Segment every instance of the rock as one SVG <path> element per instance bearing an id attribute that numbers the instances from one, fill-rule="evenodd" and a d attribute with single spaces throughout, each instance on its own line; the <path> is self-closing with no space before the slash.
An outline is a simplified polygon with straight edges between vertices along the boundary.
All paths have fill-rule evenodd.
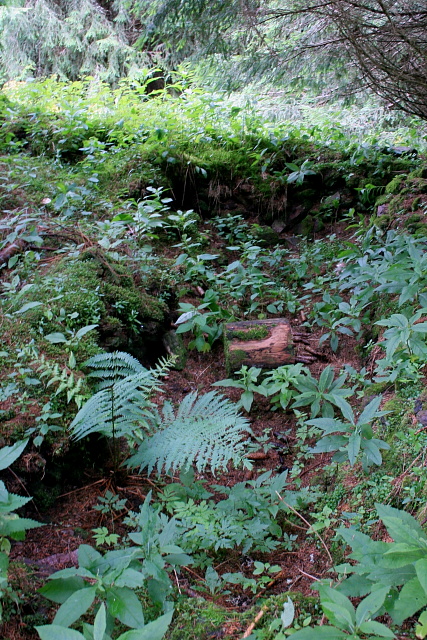
<path id="1" fill-rule="evenodd" d="M 423 411 L 419 411 L 416 416 L 418 422 L 424 426 L 427 426 L 427 411 L 425 410 L 421 410 Z"/>
<path id="2" fill-rule="evenodd" d="M 281 219 L 277 219 L 272 223 L 271 228 L 278 234 L 279 234 L 285 229 L 286 225 L 286 224 L 285 220 Z"/>
<path id="3" fill-rule="evenodd" d="M 415 401 L 413 410 L 415 414 L 417 414 L 422 410 L 423 406 L 423 400 L 422 402 L 421 398 L 417 398 Z"/>
<path id="4" fill-rule="evenodd" d="M 183 340 L 181 335 L 176 333 L 176 332 L 172 330 L 165 333 L 162 339 L 165 349 L 169 356 L 176 356 L 176 361 L 173 367 L 173 369 L 180 371 L 184 369 L 186 362 L 187 354 Z"/>

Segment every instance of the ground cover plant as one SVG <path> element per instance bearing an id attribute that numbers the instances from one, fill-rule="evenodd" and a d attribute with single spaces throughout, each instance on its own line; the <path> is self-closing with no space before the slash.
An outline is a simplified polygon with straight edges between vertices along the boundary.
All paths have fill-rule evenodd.
<path id="1" fill-rule="evenodd" d="M 0 134 L 2 215 L 0 237 L 2 351 L 0 382 L 1 463 L 0 584 L 2 635 L 10 640 L 204 638 L 236 639 L 426 637 L 425 525 L 427 395 L 425 389 L 427 314 L 426 252 L 426 164 L 421 151 L 397 144 L 415 139 L 412 122 L 402 120 L 386 142 L 378 124 L 367 145 L 320 110 L 292 123 L 272 118 L 265 106 L 244 105 L 242 95 L 227 98 L 182 81 L 180 96 L 166 90 L 149 99 L 127 78 L 115 89 L 91 78 L 72 83 L 52 79 L 5 85 Z M 228 372 L 223 339 L 226 322 L 287 318 L 292 329 L 296 361 L 268 369 L 249 364 Z M 250 339 L 266 338 L 259 325 Z"/>

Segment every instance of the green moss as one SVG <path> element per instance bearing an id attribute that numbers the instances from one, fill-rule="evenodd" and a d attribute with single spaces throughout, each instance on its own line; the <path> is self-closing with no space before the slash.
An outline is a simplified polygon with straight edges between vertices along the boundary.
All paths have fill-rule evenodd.
<path id="1" fill-rule="evenodd" d="M 166 640 L 210 640 L 214 637 L 218 637 L 227 638 L 222 633 L 225 622 L 231 619 L 233 614 L 222 608 L 201 598 L 193 598 L 189 599 L 183 599 L 178 602 L 175 608 L 174 619 L 170 629 L 165 636 Z M 237 617 L 238 613 L 233 616 Z"/>
<path id="2" fill-rule="evenodd" d="M 414 211 L 416 211 L 419 207 L 421 203 L 421 197 L 416 197 L 412 202 L 411 206 L 411 210 Z"/>
<path id="3" fill-rule="evenodd" d="M 280 237 L 278 233 L 268 226 L 252 225 L 250 231 L 252 236 L 256 242 L 263 246 L 268 246 L 268 247 L 277 245 L 280 241 Z"/>
<path id="4" fill-rule="evenodd" d="M 233 350 L 231 356 L 228 344 L 228 342 L 224 341 L 225 364 L 227 375 L 229 375 L 234 371 L 238 370 L 242 365 L 246 359 L 247 355 L 244 350 Z"/>
<path id="5" fill-rule="evenodd" d="M 376 199 L 375 204 L 376 207 L 383 205 L 390 201 L 390 194 L 382 194 Z"/>
<path id="6" fill-rule="evenodd" d="M 261 340 L 268 337 L 269 333 L 268 329 L 264 326 L 256 326 L 248 328 L 247 330 L 239 330 L 233 331 L 233 337 L 238 339 L 242 341 Z"/>
<path id="7" fill-rule="evenodd" d="M 385 189 L 385 193 L 387 194 L 391 194 L 395 195 L 399 193 L 402 189 L 407 176 L 404 173 L 403 175 L 399 175 L 394 178 L 386 185 Z"/>
<path id="8" fill-rule="evenodd" d="M 427 166 L 425 165 L 419 167 L 415 170 L 410 173 L 409 172 L 408 178 L 412 179 L 414 178 L 418 178 L 427 179 Z"/>

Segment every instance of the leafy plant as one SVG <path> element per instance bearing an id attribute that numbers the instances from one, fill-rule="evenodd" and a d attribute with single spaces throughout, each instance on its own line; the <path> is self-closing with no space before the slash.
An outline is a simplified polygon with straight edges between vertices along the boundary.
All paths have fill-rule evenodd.
<path id="1" fill-rule="evenodd" d="M 265 396 L 267 395 L 267 390 L 263 382 L 258 384 L 258 378 L 262 370 L 261 368 L 254 367 L 250 367 L 243 365 L 240 370 L 235 373 L 239 376 L 239 380 L 227 379 L 217 381 L 211 385 L 214 386 L 239 388 L 243 390 L 239 402 L 236 406 L 242 406 L 249 414 L 254 398 L 254 393 L 259 393 Z"/>
<path id="2" fill-rule="evenodd" d="M 344 373 L 334 380 L 334 370 L 329 364 L 322 372 L 318 381 L 312 376 L 307 374 L 295 382 L 295 387 L 301 393 L 292 405 L 292 409 L 306 406 L 310 406 L 311 410 L 311 418 L 315 418 L 321 410 L 323 418 L 334 417 L 334 406 L 338 407 L 346 416 L 351 409 L 346 399 L 353 394 L 352 389 L 343 387 L 347 377 Z"/>
<path id="3" fill-rule="evenodd" d="M 195 337 L 188 345 L 190 349 L 195 348 L 200 352 L 206 352 L 210 350 L 214 342 L 222 336 L 223 330 L 222 321 L 232 319 L 232 314 L 218 304 L 219 294 L 210 288 L 205 294 L 202 303 L 196 308 L 192 303 L 180 303 L 180 309 L 183 313 L 179 317 L 176 322 L 178 326 L 177 333 L 192 332 Z"/>
<path id="4" fill-rule="evenodd" d="M 281 408 L 285 411 L 288 407 L 290 402 L 296 398 L 299 394 L 296 388 L 296 384 L 300 381 L 304 380 L 304 376 L 309 375 L 309 370 L 300 363 L 293 365 L 284 365 L 277 368 L 268 373 L 263 382 L 263 386 L 266 388 L 268 396 L 273 396 L 270 401 L 273 405 L 273 410 Z"/>
<path id="5" fill-rule="evenodd" d="M 153 391 L 158 389 L 158 379 L 165 375 L 171 365 L 171 361 L 164 360 L 156 369 L 148 370 L 128 354 L 121 352 L 115 352 L 111 354 L 103 354 L 90 359 L 86 362 L 86 366 L 94 366 L 97 370 L 91 375 L 101 378 L 99 389 L 78 412 L 70 426 L 73 438 L 80 439 L 94 432 L 114 438 L 125 436 L 136 439 L 135 431 L 152 415 L 153 406 L 149 398 Z"/>
<path id="6" fill-rule="evenodd" d="M 324 435 L 311 451 L 317 453 L 337 451 L 331 460 L 339 463 L 347 460 L 353 467 L 360 453 L 362 456 L 362 465 L 365 472 L 372 464 L 381 465 L 382 461 L 380 449 L 390 449 L 389 445 L 374 436 L 371 422 L 389 412 L 378 411 L 383 396 L 378 396 L 370 402 L 359 416 L 357 420 L 351 407 L 343 407 L 342 412 L 348 422 L 342 422 L 334 418 L 324 418 L 312 419 L 307 423 L 323 430 Z"/>
<path id="7" fill-rule="evenodd" d="M 406 351 L 411 355 L 417 356 L 423 360 L 427 360 L 427 344 L 424 338 L 427 334 L 427 322 L 420 322 L 420 319 L 427 314 L 427 308 L 422 308 L 411 316 L 409 311 L 406 315 L 402 313 L 398 314 L 393 314 L 388 318 L 377 321 L 376 325 L 388 327 L 383 336 L 387 359 L 391 359 L 399 349 Z"/>
<path id="8" fill-rule="evenodd" d="M 394 508 L 388 505 L 376 504 L 376 510 L 393 542 L 386 542 L 374 540 L 352 527 L 348 529 L 341 527 L 337 534 L 353 549 L 349 557 L 355 564 L 344 563 L 336 568 L 341 575 L 351 574 L 338 587 L 339 591 L 349 596 L 362 595 L 384 589 L 388 595 L 384 607 L 396 624 L 400 625 L 408 618 L 427 606 L 426 572 L 427 562 L 427 537 L 418 521 L 408 513 Z M 427 634 L 425 629 L 418 637 L 424 638 Z"/>
<path id="9" fill-rule="evenodd" d="M 99 608 L 92 625 L 85 623 L 83 624 L 84 634 L 72 629 L 65 628 L 62 626 L 54 624 L 34 627 L 42 640 L 57 640 L 60 638 L 63 640 L 87 640 L 92 637 L 95 640 L 101 640 L 108 638 L 107 631 L 107 611 L 104 603 L 102 603 Z M 164 638 L 172 619 L 173 612 L 169 612 L 144 626 L 142 629 L 127 631 L 119 635 L 116 640 L 161 640 Z"/>
<path id="10" fill-rule="evenodd" d="M 387 589 L 380 589 L 362 600 L 355 610 L 349 599 L 341 593 L 325 585 L 315 586 L 319 592 L 321 608 L 331 624 L 302 629 L 292 634 L 295 640 L 347 640 L 360 640 L 368 636 L 370 640 L 379 640 L 383 638 L 396 638 L 395 634 L 383 624 L 373 620 L 379 614 L 387 594 Z"/>
<path id="11" fill-rule="evenodd" d="M 67 638 L 65 629 L 72 625 L 96 603 L 100 605 L 98 611 L 103 609 L 103 633 L 112 634 L 115 620 L 133 629 L 144 630 L 145 621 L 141 603 L 133 590 L 144 586 L 146 578 L 142 569 L 138 548 L 123 548 L 102 554 L 88 545 L 81 545 L 78 550 L 78 558 L 79 566 L 59 571 L 51 575 L 48 583 L 41 588 L 40 592 L 47 598 L 60 605 L 52 624 L 38 628 L 40 637 L 48 639 L 62 637 Z M 163 629 L 166 618 L 170 623 L 172 611 L 167 616 L 157 620 L 152 629 L 156 634 L 156 627 Z M 130 640 L 133 636 L 124 634 L 122 638 Z M 141 634 L 134 637 L 145 637 Z"/>
<path id="12" fill-rule="evenodd" d="M 11 549 L 11 544 L 10 539 L 15 540 L 23 540 L 24 536 L 26 530 L 42 526 L 41 524 L 31 519 L 25 518 L 21 518 L 15 511 L 30 501 L 31 497 L 23 497 L 9 492 L 6 487 L 3 481 L 0 480 L 0 600 L 7 597 L 16 601 L 16 596 L 8 583 L 9 554 Z M 28 443 L 28 439 L 19 441 L 11 446 L 3 447 L 0 451 L 0 470 L 6 469 L 14 462 L 18 459 Z M 0 603 L 0 621 L 2 618 L 3 610 Z"/>
<path id="13" fill-rule="evenodd" d="M 278 521 L 280 511 L 287 511 L 288 507 L 278 498 L 278 494 L 283 495 L 287 504 L 296 507 L 303 507 L 316 499 L 316 492 L 306 489 L 299 491 L 291 491 L 286 488 L 287 472 L 274 476 L 270 471 L 262 474 L 255 480 L 237 483 L 232 488 L 217 484 L 212 487 L 216 492 L 227 495 L 226 499 L 214 501 L 199 491 L 197 495 L 191 495 L 191 487 L 185 487 L 185 492 L 175 489 L 174 495 L 167 495 L 167 510 L 173 513 L 180 534 L 179 543 L 187 551 L 195 554 L 195 562 L 203 564 L 210 562 L 206 555 L 226 549 L 240 548 L 244 554 L 253 549 L 266 553 L 282 545 L 291 550 L 296 537 L 287 533 Z"/>

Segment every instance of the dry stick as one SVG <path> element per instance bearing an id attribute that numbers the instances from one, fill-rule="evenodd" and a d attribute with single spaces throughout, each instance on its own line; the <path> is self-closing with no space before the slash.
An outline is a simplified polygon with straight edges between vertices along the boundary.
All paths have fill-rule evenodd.
<path id="1" fill-rule="evenodd" d="M 249 637 L 257 624 L 267 610 L 267 606 L 263 606 L 261 610 L 259 611 L 254 620 L 249 626 L 242 637 L 242 640 Z"/>
<path id="2" fill-rule="evenodd" d="M 254 601 L 258 599 L 263 596 L 266 591 L 272 586 L 281 578 L 282 578 L 284 574 L 284 570 L 282 569 L 268 584 L 263 587 L 261 591 L 258 594 L 257 593 L 253 599 Z"/>
<path id="3" fill-rule="evenodd" d="M 311 579 L 316 581 L 320 581 L 320 579 L 310 574 L 309 574 L 302 570 L 303 569 L 298 568 L 298 571 L 305 576 Z"/>
<path id="4" fill-rule="evenodd" d="M 206 582 L 205 579 L 200 576 L 194 571 L 188 567 L 186 566 L 182 566 L 182 570 L 183 569 L 190 573 L 198 579 L 199 581 Z"/>
<path id="5" fill-rule="evenodd" d="M 276 490 L 276 494 L 283 503 L 288 508 L 304 522 L 308 526 L 309 530 L 311 527 L 310 523 L 297 511 L 293 507 L 286 503 L 286 502 Z M 334 564 L 332 557 L 324 541 L 320 535 L 317 531 L 313 530 L 313 533 L 317 536 L 325 550 L 327 554 L 332 566 Z"/>
<path id="6" fill-rule="evenodd" d="M 57 497 L 60 498 L 68 496 L 74 493 L 79 492 L 96 485 L 99 484 L 106 482 L 106 481 L 103 477 L 103 479 L 97 481 L 91 484 L 87 485 L 84 486 L 71 491 L 60 495 L 60 496 Z"/>
<path id="7" fill-rule="evenodd" d="M 180 595 L 182 595 L 181 587 L 180 586 L 178 577 L 177 573 L 175 569 L 173 569 L 175 577 L 175 578 Z"/>
<path id="8" fill-rule="evenodd" d="M 12 473 L 12 474 L 23 489 L 27 495 L 31 498 L 30 494 L 25 486 L 21 480 L 13 470 L 9 467 L 9 472 Z M 39 516 L 41 517 L 41 515 L 35 503 L 33 503 L 33 505 Z"/>

